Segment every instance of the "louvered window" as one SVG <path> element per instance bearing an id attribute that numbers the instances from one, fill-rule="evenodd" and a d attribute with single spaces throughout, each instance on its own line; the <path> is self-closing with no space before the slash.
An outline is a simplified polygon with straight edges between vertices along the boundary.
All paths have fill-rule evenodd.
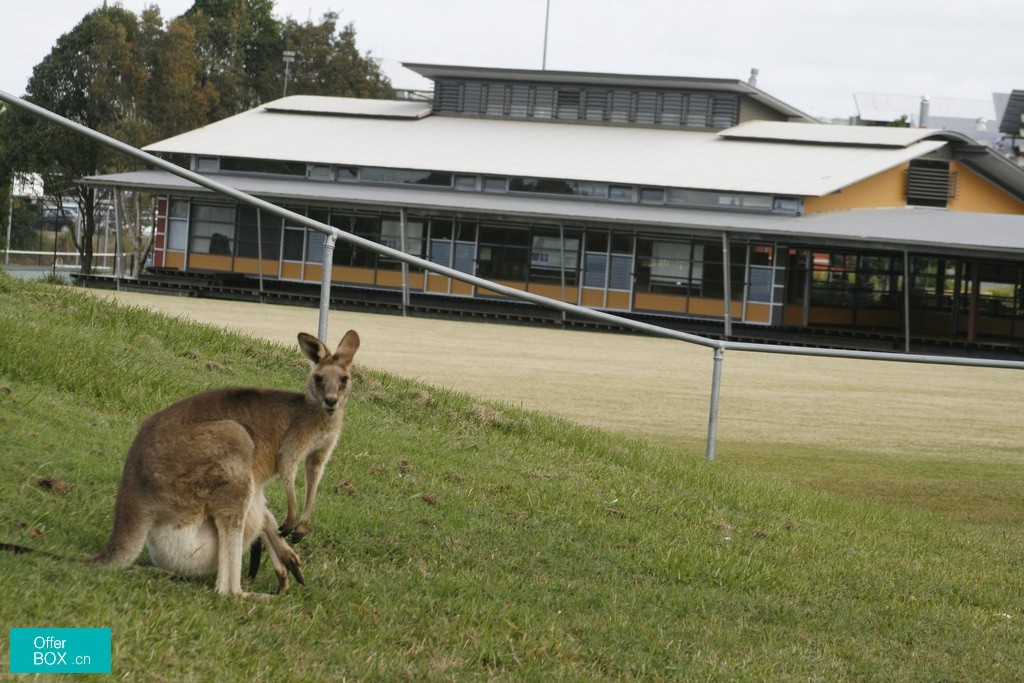
<path id="1" fill-rule="evenodd" d="M 503 116 L 505 113 L 505 99 L 506 89 L 504 85 L 499 83 L 492 83 L 487 86 L 486 113 L 489 116 Z"/>
<path id="2" fill-rule="evenodd" d="M 464 86 L 462 112 L 469 114 L 481 114 L 481 105 L 483 101 L 483 92 L 484 88 L 483 84 L 474 82 L 467 82 Z"/>
<path id="3" fill-rule="evenodd" d="M 589 121 L 601 121 L 605 120 L 608 97 L 607 91 L 603 90 L 588 90 L 585 94 L 586 103 L 585 106 L 585 119 Z"/>
<path id="4" fill-rule="evenodd" d="M 615 123 L 627 123 L 631 121 L 632 117 L 632 94 L 630 91 L 618 90 L 612 91 L 612 96 L 610 120 Z"/>
<path id="5" fill-rule="evenodd" d="M 460 88 L 458 82 L 446 81 L 437 81 L 435 84 L 434 107 L 434 111 L 440 113 L 456 113 L 460 111 L 459 94 Z"/>
<path id="6" fill-rule="evenodd" d="M 517 84 L 510 87 L 510 103 L 509 116 L 517 118 L 525 118 L 529 115 L 530 101 L 530 86 Z"/>
<path id="7" fill-rule="evenodd" d="M 738 101 L 736 97 L 728 96 L 713 96 L 711 99 L 711 116 L 710 127 L 716 129 L 725 129 L 734 126 L 738 123 Z"/>
<path id="8" fill-rule="evenodd" d="M 709 127 L 708 123 L 710 112 L 710 100 L 709 96 L 701 94 L 692 94 L 687 97 L 686 110 L 686 114 L 684 124 L 689 127 Z"/>
<path id="9" fill-rule="evenodd" d="M 434 113 L 443 114 L 462 114 L 475 116 L 546 119 L 604 122 L 709 129 L 722 129 L 737 125 L 739 116 L 739 99 L 735 94 L 686 91 L 612 89 L 599 87 L 557 87 L 541 84 L 491 82 L 483 81 L 438 79 L 435 83 Z"/>
<path id="10" fill-rule="evenodd" d="M 949 163 L 945 161 L 916 159 L 910 162 L 906 177 L 906 201 L 909 206 L 923 206 L 945 208 L 949 200 L 956 196 L 956 174 L 950 172 Z"/>
<path id="11" fill-rule="evenodd" d="M 651 91 L 640 91 L 637 95 L 637 104 L 635 122 L 642 124 L 654 124 L 657 113 L 658 93 Z"/>
<path id="12" fill-rule="evenodd" d="M 556 118 L 570 120 L 578 120 L 580 115 L 581 93 L 579 90 L 559 90 L 556 95 Z"/>

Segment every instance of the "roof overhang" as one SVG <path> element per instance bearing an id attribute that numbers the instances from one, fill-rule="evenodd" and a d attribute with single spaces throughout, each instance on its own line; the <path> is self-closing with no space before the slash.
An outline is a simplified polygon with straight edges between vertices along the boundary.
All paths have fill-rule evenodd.
<path id="1" fill-rule="evenodd" d="M 639 232 L 681 232 L 712 235 L 730 234 L 739 239 L 762 239 L 812 247 L 838 247 L 933 254 L 970 255 L 1001 260 L 1024 258 L 1024 216 L 955 212 L 924 208 L 850 210 L 798 216 L 787 216 L 687 209 L 566 199 L 552 199 L 399 187 L 374 186 L 219 175 L 216 180 L 239 190 L 275 203 L 303 203 L 348 206 L 376 210 L 440 212 L 479 217 L 505 217 L 535 223 L 632 226 Z M 211 196 L 211 191 L 164 171 L 151 170 L 85 178 L 83 182 L 94 187 L 127 188 L 185 196 Z"/>

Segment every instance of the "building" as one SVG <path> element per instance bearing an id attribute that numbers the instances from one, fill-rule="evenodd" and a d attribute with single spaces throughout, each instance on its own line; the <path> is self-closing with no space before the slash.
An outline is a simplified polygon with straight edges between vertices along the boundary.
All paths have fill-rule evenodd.
<path id="1" fill-rule="evenodd" d="M 976 100 L 955 98 L 867 93 L 854 93 L 854 99 L 858 113 L 857 122 L 862 125 L 877 125 L 886 126 L 903 121 L 907 126 L 947 130 L 960 133 L 976 141 L 994 147 L 1002 137 L 998 127 L 997 101 L 1001 96 L 995 93 L 990 100 Z"/>
<path id="2" fill-rule="evenodd" d="M 824 344 L 921 350 L 937 344 L 1024 354 L 1024 170 L 964 134 L 939 129 L 827 126 L 743 81 L 414 65 L 406 66 L 434 82 L 433 101 L 381 101 L 299 96 L 285 98 L 146 148 L 220 181 L 347 231 L 447 266 L 545 296 L 706 333 Z M 148 191 L 159 195 L 155 268 L 192 273 L 233 273 L 272 283 L 320 283 L 324 236 L 229 202 L 161 170 L 88 178 L 93 185 Z M 502 300 L 496 294 L 425 272 L 404 272 L 399 262 L 338 242 L 332 265 L 336 295 L 397 298 L 405 286 L 417 300 L 472 311 Z"/>

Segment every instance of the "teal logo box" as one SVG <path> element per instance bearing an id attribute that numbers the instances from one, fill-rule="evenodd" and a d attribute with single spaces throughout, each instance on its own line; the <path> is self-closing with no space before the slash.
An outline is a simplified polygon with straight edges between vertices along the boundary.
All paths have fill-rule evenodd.
<path id="1" fill-rule="evenodd" d="M 111 673 L 111 628 L 10 628 L 10 673 L 50 674 L 69 673 Z"/>

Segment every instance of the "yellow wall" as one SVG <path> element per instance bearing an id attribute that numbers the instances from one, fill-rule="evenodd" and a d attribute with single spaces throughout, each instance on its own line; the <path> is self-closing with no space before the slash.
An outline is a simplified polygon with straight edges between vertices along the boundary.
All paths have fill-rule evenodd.
<path id="1" fill-rule="evenodd" d="M 232 257 L 229 256 L 194 253 L 189 256 L 189 269 L 212 270 L 230 272 L 232 269 Z"/>
<path id="2" fill-rule="evenodd" d="M 907 163 L 866 179 L 825 197 L 810 197 L 805 200 L 805 213 L 811 213 L 864 208 L 890 208 L 907 206 L 905 196 Z M 957 195 L 949 202 L 948 210 L 954 211 L 1011 214 L 1024 214 L 1024 203 L 969 169 L 953 161 L 949 169 L 957 174 Z"/>
<path id="3" fill-rule="evenodd" d="M 184 252 L 175 252 L 169 251 L 165 253 L 164 262 L 164 268 L 171 268 L 183 270 L 185 266 L 185 256 Z"/>
<path id="4" fill-rule="evenodd" d="M 956 197 L 949 202 L 948 209 L 954 211 L 1009 214 L 1024 214 L 1024 203 L 1018 200 L 969 169 L 953 161 L 951 165 L 951 171 L 957 172 L 957 190 Z"/>
<path id="5" fill-rule="evenodd" d="M 905 177 L 908 165 L 902 165 L 866 179 L 843 189 L 839 192 L 823 197 L 808 197 L 804 203 L 805 213 L 812 213 L 863 208 L 889 208 L 905 206 Z"/>

